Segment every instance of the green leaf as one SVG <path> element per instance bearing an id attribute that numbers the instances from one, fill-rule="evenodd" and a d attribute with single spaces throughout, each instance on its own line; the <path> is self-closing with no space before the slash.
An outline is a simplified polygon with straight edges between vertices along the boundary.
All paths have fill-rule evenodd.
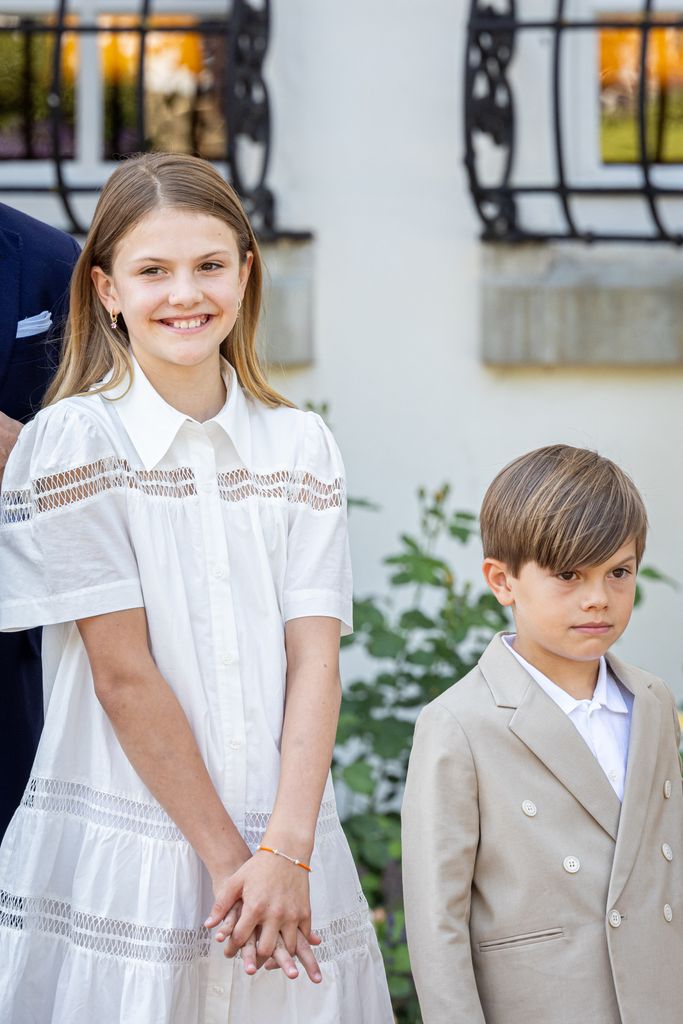
<path id="1" fill-rule="evenodd" d="M 393 999 L 404 999 L 411 995 L 412 991 L 412 984 L 410 980 L 404 976 L 400 975 L 396 975 L 389 973 L 388 978 L 388 985 L 390 994 Z"/>
<path id="2" fill-rule="evenodd" d="M 345 766 L 342 772 L 342 776 L 344 781 L 352 791 L 360 794 L 371 795 L 375 787 L 375 782 L 374 775 L 371 768 L 366 762 L 360 761 L 356 761 L 349 765 Z"/>
<path id="3" fill-rule="evenodd" d="M 429 629 L 433 628 L 435 624 L 434 620 L 419 609 L 415 608 L 405 611 L 401 616 L 399 622 L 401 628 L 405 630 L 422 629 Z"/>
<path id="4" fill-rule="evenodd" d="M 370 511 L 381 511 L 381 505 L 364 498 L 354 498 L 349 496 L 347 500 L 348 509 L 357 508 L 364 509 Z"/>
<path id="5" fill-rule="evenodd" d="M 367 645 L 367 649 L 369 654 L 376 658 L 389 658 L 394 657 L 402 653 L 405 647 L 405 640 L 403 636 L 397 633 L 385 629 L 374 632 Z"/>
<path id="6" fill-rule="evenodd" d="M 373 745 L 374 752 L 383 759 L 390 760 L 400 756 L 402 752 L 410 747 L 414 726 L 412 722 L 391 718 L 385 718 L 376 723 L 376 730 Z"/>
<path id="7" fill-rule="evenodd" d="M 680 590 L 680 585 L 678 581 L 651 566 L 644 566 L 639 569 L 639 576 L 642 578 L 664 583 L 673 589 Z"/>

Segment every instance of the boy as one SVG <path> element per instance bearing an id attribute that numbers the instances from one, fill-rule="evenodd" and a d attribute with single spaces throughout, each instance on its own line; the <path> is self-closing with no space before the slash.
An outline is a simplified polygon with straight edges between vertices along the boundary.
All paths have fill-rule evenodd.
<path id="1" fill-rule="evenodd" d="M 629 623 L 647 528 L 646 509 L 633 483 L 615 464 L 591 452 L 556 444 L 519 457 L 499 474 L 485 496 L 481 516 L 485 579 L 500 603 L 511 608 L 517 632 L 495 637 L 472 672 L 423 710 L 417 724 L 403 807 L 404 890 L 409 949 L 425 1024 L 679 1024 L 683 1018 L 683 798 L 678 748 L 680 733 L 674 700 L 663 682 L 607 653 Z"/>

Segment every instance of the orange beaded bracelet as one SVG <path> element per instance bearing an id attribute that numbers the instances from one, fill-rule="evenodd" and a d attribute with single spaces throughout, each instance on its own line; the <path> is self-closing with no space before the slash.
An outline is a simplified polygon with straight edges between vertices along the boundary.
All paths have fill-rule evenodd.
<path id="1" fill-rule="evenodd" d="M 281 857 L 289 861 L 296 866 L 300 867 L 309 873 L 312 872 L 311 867 L 302 861 L 296 858 L 294 858 L 275 848 L 259 845 L 257 848 L 257 852 L 259 851 L 268 852 Z"/>

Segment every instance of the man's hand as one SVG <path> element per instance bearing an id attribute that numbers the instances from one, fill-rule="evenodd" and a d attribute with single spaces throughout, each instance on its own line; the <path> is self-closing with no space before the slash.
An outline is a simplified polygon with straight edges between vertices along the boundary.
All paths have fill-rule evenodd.
<path id="1" fill-rule="evenodd" d="M 22 428 L 22 424 L 18 421 L 14 420 L 0 412 L 0 483 L 2 478 L 7 461 Z"/>

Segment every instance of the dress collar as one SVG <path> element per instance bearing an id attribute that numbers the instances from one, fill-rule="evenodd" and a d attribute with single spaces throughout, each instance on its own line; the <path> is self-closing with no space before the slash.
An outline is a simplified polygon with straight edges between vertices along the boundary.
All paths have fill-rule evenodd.
<path id="1" fill-rule="evenodd" d="M 165 401 L 152 385 L 131 352 L 130 356 L 133 369 L 132 379 L 128 374 L 117 388 L 104 392 L 103 397 L 112 402 L 146 470 L 153 469 L 162 459 L 173 443 L 181 427 L 187 422 L 197 422 Z M 242 463 L 248 468 L 251 462 L 251 434 L 248 404 L 233 367 L 221 356 L 221 371 L 226 388 L 226 402 L 217 415 L 204 423 L 204 427 L 211 423 L 217 424 L 232 442 Z M 103 380 L 111 379 L 111 371 Z"/>

